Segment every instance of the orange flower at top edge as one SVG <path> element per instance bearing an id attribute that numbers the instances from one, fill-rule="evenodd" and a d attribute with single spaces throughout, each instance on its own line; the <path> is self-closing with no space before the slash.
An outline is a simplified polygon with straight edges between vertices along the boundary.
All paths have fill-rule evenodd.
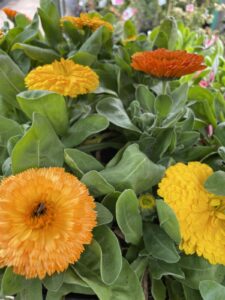
<path id="1" fill-rule="evenodd" d="M 84 250 L 84 246 L 91 243 L 92 239 L 92 231 L 96 224 L 96 218 L 95 203 L 93 197 L 89 193 L 85 185 L 74 176 L 64 171 L 64 168 L 41 168 L 39 169 L 29 169 L 19 174 L 7 178 L 2 181 L 0 187 L 0 267 L 11 266 L 16 274 L 20 274 L 28 278 L 33 278 L 38 277 L 42 279 L 48 274 L 49 276 L 56 272 L 62 272 L 68 268 L 69 264 L 72 264 L 79 260 L 81 254 Z"/>
<path id="2" fill-rule="evenodd" d="M 1 10 L 6 14 L 9 19 L 14 19 L 16 15 L 18 12 L 10 8 L 6 7 Z"/>
<path id="3" fill-rule="evenodd" d="M 86 13 L 82 13 L 81 12 L 80 17 L 66 16 L 62 18 L 61 19 L 62 26 L 64 21 L 68 21 L 70 22 L 76 27 L 80 29 L 81 29 L 84 27 L 88 27 L 93 31 L 97 30 L 99 27 L 103 26 L 107 28 L 111 31 L 113 31 L 114 30 L 112 25 L 108 22 L 97 16 L 91 16 L 90 14 Z"/>
<path id="4" fill-rule="evenodd" d="M 180 50 L 172 51 L 162 48 L 152 51 L 136 52 L 132 57 L 132 61 L 131 65 L 135 70 L 142 71 L 152 76 L 157 78 L 171 80 L 180 78 L 182 76 L 193 73 L 193 72 L 205 69 L 207 67 L 203 63 L 204 57 L 200 55 L 187 53 L 186 51 Z"/>

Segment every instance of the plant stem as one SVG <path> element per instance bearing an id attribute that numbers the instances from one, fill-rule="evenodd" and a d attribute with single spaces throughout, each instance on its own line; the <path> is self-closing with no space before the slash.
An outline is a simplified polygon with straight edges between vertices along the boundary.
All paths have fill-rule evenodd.
<path id="1" fill-rule="evenodd" d="M 165 95 L 166 95 L 167 86 L 167 82 L 168 81 L 164 80 L 162 82 L 162 94 Z"/>

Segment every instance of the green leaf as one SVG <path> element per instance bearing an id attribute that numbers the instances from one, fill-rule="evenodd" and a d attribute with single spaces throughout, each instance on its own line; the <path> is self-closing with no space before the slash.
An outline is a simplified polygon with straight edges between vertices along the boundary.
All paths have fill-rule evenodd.
<path id="1" fill-rule="evenodd" d="M 13 295 L 19 293 L 23 289 L 26 284 L 26 278 L 22 276 L 16 274 L 12 272 L 12 267 L 8 267 L 5 271 L 2 279 L 1 286 L 1 293 L 4 295 Z"/>
<path id="2" fill-rule="evenodd" d="M 0 115 L 0 145 L 2 146 L 6 146 L 9 139 L 14 136 L 23 134 L 23 130 L 21 125 L 20 125 L 15 121 L 11 119 L 8 119 Z"/>
<path id="3" fill-rule="evenodd" d="M 139 209 L 139 202 L 133 190 L 125 190 L 119 197 L 116 203 L 116 217 L 118 225 L 125 237 L 126 242 L 129 243 L 136 245 L 139 243 L 142 237 L 142 220 Z"/>
<path id="4" fill-rule="evenodd" d="M 69 129 L 67 133 L 63 138 L 62 140 L 65 146 L 68 147 L 74 147 L 80 144 L 86 139 L 90 136 L 106 129 L 109 125 L 109 123 L 107 119 L 103 116 L 96 114 L 92 114 L 83 119 L 80 119 L 72 125 Z"/>
<path id="5" fill-rule="evenodd" d="M 15 43 L 12 49 L 12 50 L 16 50 L 20 49 L 21 50 L 31 59 L 40 63 L 41 64 L 48 64 L 54 61 L 55 60 L 59 60 L 60 56 L 54 50 L 50 49 L 46 49 L 31 45 L 19 43 Z"/>
<path id="6" fill-rule="evenodd" d="M 91 287 L 96 294 L 100 300 L 134 300 L 132 299 L 144 300 L 145 299 L 141 285 L 136 275 L 129 265 L 125 259 L 123 259 L 122 269 L 118 278 L 113 284 L 109 286 L 105 284 L 101 281 L 100 276 L 98 275 L 89 268 L 83 264 L 81 264 L 79 260 L 75 266 L 76 271 L 81 278 Z"/>
<path id="7" fill-rule="evenodd" d="M 202 298 L 198 290 L 195 290 L 188 287 L 184 285 L 183 284 L 183 289 L 185 297 L 185 300 L 202 300 Z M 182 299 L 177 299 L 180 300 Z M 214 300 L 216 299 L 211 299 Z"/>
<path id="8" fill-rule="evenodd" d="M 63 272 L 59 273 L 54 273 L 54 274 L 50 276 L 46 276 L 42 281 L 46 289 L 53 291 L 57 291 L 62 285 L 64 281 L 64 277 L 65 273 Z"/>
<path id="9" fill-rule="evenodd" d="M 166 300 L 166 289 L 162 281 L 161 280 L 157 280 L 153 278 L 151 281 L 152 282 L 151 291 L 152 295 L 154 299 L 155 300 Z"/>
<path id="10" fill-rule="evenodd" d="M 98 55 L 102 47 L 103 41 L 103 35 L 104 27 L 101 27 L 92 33 L 92 35 L 84 42 L 79 50 L 79 51 L 84 52 L 82 51 L 87 52 L 93 55 Z"/>
<path id="11" fill-rule="evenodd" d="M 217 171 L 208 177 L 204 184 L 204 187 L 211 193 L 222 196 L 225 196 L 225 172 L 221 171 Z"/>
<path id="12" fill-rule="evenodd" d="M 176 42 L 178 37 L 178 33 L 177 26 L 175 18 L 171 17 L 167 17 L 162 23 L 160 26 L 158 35 L 157 36 L 154 42 L 154 46 L 157 46 L 157 48 L 167 48 L 171 50 L 174 50 L 176 45 Z"/>
<path id="13" fill-rule="evenodd" d="M 212 265 L 207 261 L 201 257 L 199 257 L 195 255 L 191 255 L 185 256 L 185 255 L 180 258 L 179 264 L 183 271 L 185 275 L 185 280 L 180 280 L 182 283 L 193 289 L 198 289 L 199 285 L 200 282 L 204 280 L 210 280 L 217 281 L 218 283 L 222 282 L 225 273 L 224 266 L 218 265 Z"/>
<path id="14" fill-rule="evenodd" d="M 167 276 L 170 275 L 176 278 L 184 279 L 185 277 L 184 273 L 180 267 L 177 263 L 167 263 L 163 261 L 149 258 L 149 268 L 151 275 L 153 278 L 158 280 L 162 278 L 163 276 Z"/>
<path id="15" fill-rule="evenodd" d="M 100 271 L 101 277 L 103 282 L 108 285 L 112 285 L 115 282 L 119 275 L 122 267 L 122 256 L 120 246 L 118 241 L 116 237 L 112 231 L 106 226 L 101 226 L 94 229 L 94 237 L 99 244 L 101 248 L 101 252 Z"/>
<path id="16" fill-rule="evenodd" d="M 34 299 L 37 300 L 43 300 L 42 287 L 41 281 L 38 279 L 34 279 L 30 280 L 26 280 L 25 290 L 24 288 L 20 293 L 21 299 L 24 300 Z"/>
<path id="17" fill-rule="evenodd" d="M 0 85 L 0 94 L 3 98 L 3 100 L 12 105 L 18 108 L 18 104 L 16 100 L 16 95 L 20 92 L 24 90 L 25 90 L 24 81 L 24 75 L 19 68 L 12 60 L 4 51 L 0 50 L 0 78 L 1 76 Z"/>
<path id="18" fill-rule="evenodd" d="M 148 257 L 138 257 L 137 259 L 132 262 L 131 267 L 134 272 L 135 272 L 139 279 L 139 281 L 142 281 L 144 274 L 146 270 L 146 268 L 148 265 Z"/>
<path id="19" fill-rule="evenodd" d="M 137 35 L 137 30 L 135 25 L 131 20 L 127 20 L 124 24 L 124 29 L 123 27 L 124 33 L 124 38 L 129 38 L 129 37 Z"/>
<path id="20" fill-rule="evenodd" d="M 144 223 L 144 241 L 146 248 L 146 249 L 150 255 L 151 255 L 155 258 L 162 260 L 168 263 L 174 263 L 178 262 L 180 258 L 175 247 L 173 242 L 164 231 L 164 230 L 159 227 L 158 225 L 150 223 Z"/>
<path id="21" fill-rule="evenodd" d="M 68 284 L 84 286 L 85 287 L 87 287 L 87 285 L 75 272 L 70 265 L 68 269 L 67 267 L 67 269 L 64 273 L 64 277 L 63 282 Z"/>
<path id="22" fill-rule="evenodd" d="M 60 16 L 55 4 L 52 0 L 42 0 L 40 3 L 40 8 L 38 8 L 38 13 L 40 17 L 41 21 L 42 27 L 45 33 L 47 39 L 52 46 L 55 47 L 62 41 L 62 32 L 60 26 Z"/>
<path id="23" fill-rule="evenodd" d="M 106 117 L 111 123 L 123 128 L 136 132 L 140 132 L 140 131 L 131 121 L 124 108 L 121 100 L 116 98 L 110 97 L 108 97 L 98 102 L 96 109 L 98 113 Z"/>
<path id="24" fill-rule="evenodd" d="M 114 187 L 109 183 L 107 181 L 100 173 L 94 170 L 92 170 L 84 175 L 81 180 L 88 188 L 91 194 L 96 197 L 108 194 L 114 191 Z"/>
<path id="25" fill-rule="evenodd" d="M 154 111 L 155 101 L 155 97 L 153 93 L 149 90 L 147 86 L 143 85 L 138 85 L 137 89 L 136 90 L 136 98 L 139 102 L 142 108 L 147 111 L 153 113 Z"/>
<path id="26" fill-rule="evenodd" d="M 157 211 L 160 223 L 160 225 L 171 238 L 178 244 L 180 243 L 181 239 L 179 224 L 175 214 L 168 204 L 167 204 L 162 200 L 157 200 L 156 203 Z"/>
<path id="27" fill-rule="evenodd" d="M 96 55 L 94 55 L 90 53 L 83 51 L 79 51 L 74 54 L 70 56 L 69 55 L 69 59 L 74 60 L 74 62 L 79 64 L 87 66 L 91 66 L 96 60 L 97 59 Z"/>
<path id="28" fill-rule="evenodd" d="M 65 100 L 63 96 L 52 92 L 46 91 L 26 91 L 17 95 L 17 100 L 23 112 L 31 119 L 34 112 L 40 113 L 42 115 L 46 117 L 51 124 L 55 130 L 57 134 L 62 135 L 65 133 L 68 127 L 68 115 Z"/>
<path id="29" fill-rule="evenodd" d="M 96 202 L 97 218 L 97 226 L 108 224 L 112 222 L 113 220 L 113 216 L 111 212 L 102 204 L 98 202 Z"/>
<path id="30" fill-rule="evenodd" d="M 77 176 L 81 176 L 88 172 L 92 170 L 100 171 L 105 168 L 104 167 L 100 162 L 91 155 L 85 153 L 79 150 L 75 149 L 65 149 L 64 154 L 66 164 L 67 163 Z"/>
<path id="31" fill-rule="evenodd" d="M 179 112 L 184 106 L 187 101 L 188 91 L 189 88 L 187 83 L 181 84 L 178 88 L 173 91 L 171 97 L 172 95 L 173 103 L 172 110 L 170 110 L 174 113 Z"/>
<path id="32" fill-rule="evenodd" d="M 215 129 L 215 130 L 214 134 L 221 144 L 223 146 L 225 146 L 225 122 L 223 122 L 219 124 L 218 125 Z"/>
<path id="33" fill-rule="evenodd" d="M 169 96 L 165 95 L 161 95 L 157 97 L 155 101 L 155 111 L 157 112 L 158 116 L 163 118 L 167 116 L 171 110 L 173 101 L 172 100 Z"/>
<path id="34" fill-rule="evenodd" d="M 199 287 L 201 295 L 203 298 L 203 300 L 224 300 L 225 298 L 225 287 L 222 285 L 214 281 L 210 280 L 205 280 L 200 282 Z"/>
<path id="35" fill-rule="evenodd" d="M 63 146 L 61 143 L 52 127 L 46 118 L 41 115 L 37 113 L 33 113 L 33 122 L 31 127 L 23 137 L 19 141 L 14 148 L 12 152 L 12 169 L 14 174 L 21 172 L 29 168 L 42 167 L 50 167 L 54 166 L 61 167 L 63 164 L 64 159 L 63 154 Z"/>
<path id="36" fill-rule="evenodd" d="M 136 144 L 132 144 L 126 148 L 126 149 L 123 153 L 121 158 L 117 164 L 111 167 L 106 168 L 102 171 L 100 173 L 103 177 L 119 191 L 130 188 L 134 190 L 138 194 L 148 190 L 153 186 L 159 182 L 163 175 L 164 171 L 163 167 L 155 164 L 149 160 L 147 156 L 139 150 L 139 146 Z"/>

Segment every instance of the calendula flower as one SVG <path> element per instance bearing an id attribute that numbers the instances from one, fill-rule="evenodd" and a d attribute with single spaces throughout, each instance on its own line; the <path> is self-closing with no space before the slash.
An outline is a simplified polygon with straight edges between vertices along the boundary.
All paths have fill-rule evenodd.
<path id="1" fill-rule="evenodd" d="M 77 64 L 70 60 L 61 59 L 61 61 L 56 61 L 51 64 L 40 66 L 33 70 L 26 76 L 25 81 L 27 87 L 31 90 L 45 90 L 52 91 L 65 96 L 75 97 L 80 94 L 84 94 L 89 93 L 93 91 L 98 87 L 99 83 L 98 75 L 89 67 Z"/>
<path id="2" fill-rule="evenodd" d="M 84 27 L 88 27 L 93 31 L 97 30 L 99 27 L 103 26 L 107 28 L 111 31 L 113 31 L 114 30 L 112 25 L 108 22 L 103 20 L 102 18 L 97 16 L 93 16 L 87 13 L 82 13 L 81 12 L 80 17 L 66 16 L 61 18 L 61 25 L 62 23 L 62 26 L 64 21 L 68 21 L 70 22 L 76 27 L 80 29 L 83 29 Z"/>
<path id="3" fill-rule="evenodd" d="M 2 10 L 10 20 L 13 20 L 18 12 L 10 8 L 6 7 L 5 6 Z"/>
<path id="4" fill-rule="evenodd" d="M 158 78 L 170 80 L 173 79 L 177 79 L 185 75 L 193 73 L 193 72 L 205 69 L 207 67 L 203 63 L 204 58 L 200 55 L 187 53 L 186 51 L 180 50 L 172 51 L 162 48 L 152 51 L 136 52 L 132 57 L 132 62 L 131 66 L 136 70 L 142 71 L 148 74 Z"/>
<path id="5" fill-rule="evenodd" d="M 224 230 L 225 226 L 225 197 L 212 194 L 207 191 L 204 187 L 204 183 L 213 172 L 213 171 L 208 165 L 197 162 L 191 162 L 187 165 L 179 163 L 168 168 L 165 174 L 165 176 L 160 183 L 158 193 L 164 200 L 174 211 L 179 222 L 182 241 L 179 248 L 187 254 L 197 253 L 197 255 L 202 256 L 208 260 L 211 264 L 221 264 L 225 265 L 225 258 L 224 254 L 225 248 Z"/>
<path id="6" fill-rule="evenodd" d="M 92 230 L 96 224 L 96 216 L 94 199 L 90 196 L 86 187 L 77 178 L 70 174 L 65 172 L 63 168 L 42 168 L 38 169 L 30 169 L 21 173 L 3 180 L 0 185 L 0 267 L 11 266 L 14 272 L 29 278 L 39 277 L 41 279 L 56 272 L 61 272 L 67 269 L 68 265 L 77 261 L 84 250 L 84 245 L 90 243 L 92 239 Z"/>

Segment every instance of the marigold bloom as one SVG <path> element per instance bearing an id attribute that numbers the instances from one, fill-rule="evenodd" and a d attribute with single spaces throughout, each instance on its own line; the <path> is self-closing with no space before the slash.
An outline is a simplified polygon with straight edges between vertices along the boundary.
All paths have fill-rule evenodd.
<path id="1" fill-rule="evenodd" d="M 2 10 L 7 16 L 8 18 L 12 20 L 12 18 L 13 20 L 18 12 L 10 8 L 6 7 L 5 6 Z"/>
<path id="2" fill-rule="evenodd" d="M 163 197 L 165 202 L 169 204 L 174 211 L 179 222 L 182 241 L 179 248 L 187 254 L 197 253 L 197 255 L 202 256 L 207 259 L 213 264 L 221 264 L 225 265 L 225 258 L 224 254 L 225 248 L 224 230 L 225 226 L 225 197 L 212 194 L 207 191 L 204 187 L 204 183 L 213 172 L 213 171 L 208 165 L 197 162 L 191 162 L 187 165 L 179 163 L 168 168 L 159 186 L 158 194 Z"/>
<path id="3" fill-rule="evenodd" d="M 82 13 L 81 12 L 80 17 L 66 16 L 61 18 L 61 25 L 62 23 L 62 26 L 64 21 L 68 21 L 70 22 L 76 27 L 80 29 L 83 29 L 84 27 L 88 27 L 93 31 L 97 30 L 99 27 L 104 26 L 110 30 L 111 31 L 115 30 L 114 29 L 112 25 L 108 22 L 97 16 L 91 16 L 90 14 L 86 13 Z"/>
<path id="4" fill-rule="evenodd" d="M 70 174 L 65 172 L 63 168 L 41 168 L 39 169 L 30 169 L 14 176 L 10 176 L 1 182 L 0 189 L 0 267 L 12 266 L 14 272 L 29 278 L 39 277 L 41 279 L 56 272 L 62 272 L 71 264 L 77 261 L 84 250 L 84 245 L 90 243 L 92 239 L 92 230 L 96 223 L 96 219 L 95 204 L 93 199 L 89 194 L 87 188 L 77 178 Z"/>
<path id="5" fill-rule="evenodd" d="M 158 78 L 165 79 L 177 79 L 185 75 L 193 73 L 193 72 L 205 69 L 207 67 L 203 63 L 204 58 L 200 55 L 187 53 L 186 51 L 181 50 L 171 51 L 163 48 L 152 51 L 148 51 L 140 52 L 135 53 L 132 57 L 132 62 L 131 66 L 136 70 L 142 71 L 148 74 Z"/>
<path id="6" fill-rule="evenodd" d="M 45 90 L 52 91 L 65 96 L 75 97 L 80 94 L 84 94 L 89 93 L 93 91 L 98 87 L 99 83 L 98 75 L 89 67 L 77 64 L 70 60 L 61 59 L 61 61 L 56 61 L 51 64 L 40 66 L 33 70 L 26 76 L 25 81 L 27 87 L 31 90 Z"/>

